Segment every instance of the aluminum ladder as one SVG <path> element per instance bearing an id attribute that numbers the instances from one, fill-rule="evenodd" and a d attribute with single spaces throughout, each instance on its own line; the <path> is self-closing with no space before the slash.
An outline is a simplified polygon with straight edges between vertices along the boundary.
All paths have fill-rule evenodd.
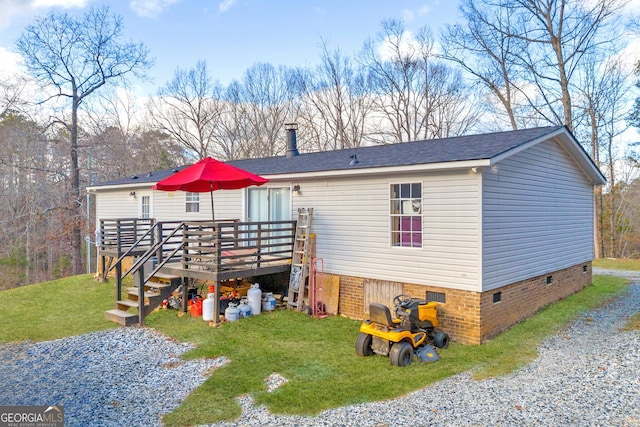
<path id="1" fill-rule="evenodd" d="M 298 311 L 303 311 L 305 306 L 304 302 L 306 291 L 306 281 L 309 275 L 311 264 L 311 249 L 310 240 L 313 208 L 299 208 L 296 229 L 293 246 L 291 270 L 288 293 L 287 308 L 294 308 Z"/>

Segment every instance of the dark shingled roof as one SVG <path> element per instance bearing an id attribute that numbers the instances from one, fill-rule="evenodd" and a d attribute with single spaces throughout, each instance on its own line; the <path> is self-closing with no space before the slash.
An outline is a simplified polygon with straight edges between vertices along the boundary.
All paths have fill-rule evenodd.
<path id="1" fill-rule="evenodd" d="M 491 159 L 526 143 L 557 131 L 563 126 L 549 126 L 529 129 L 410 142 L 303 154 L 289 158 L 283 156 L 275 157 L 232 161 L 228 163 L 259 175 L 270 175 L 304 173 L 324 171 L 354 170 L 381 167 L 390 167 L 487 159 Z M 136 176 L 96 184 L 95 187 L 111 185 L 146 183 L 155 183 L 186 167 L 182 166 Z M 357 157 L 357 164 L 349 165 L 353 154 Z"/>

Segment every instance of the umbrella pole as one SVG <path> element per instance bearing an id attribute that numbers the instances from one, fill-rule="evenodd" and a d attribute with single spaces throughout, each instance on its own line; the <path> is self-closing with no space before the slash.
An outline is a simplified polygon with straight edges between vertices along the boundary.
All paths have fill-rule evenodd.
<path id="1" fill-rule="evenodd" d="M 210 182 L 210 196 L 211 204 L 212 220 L 214 227 L 215 225 L 214 206 L 213 195 L 213 184 L 211 180 Z"/>

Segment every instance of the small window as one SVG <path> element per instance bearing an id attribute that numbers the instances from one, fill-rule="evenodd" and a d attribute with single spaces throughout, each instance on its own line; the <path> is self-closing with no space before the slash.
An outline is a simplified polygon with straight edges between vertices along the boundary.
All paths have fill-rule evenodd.
<path id="1" fill-rule="evenodd" d="M 546 284 L 548 285 L 552 283 L 552 276 L 547 276 L 546 279 Z"/>
<path id="2" fill-rule="evenodd" d="M 422 183 L 402 183 L 400 184 L 391 184 L 390 189 L 390 213 L 391 245 L 395 247 L 422 247 Z"/>
<path id="3" fill-rule="evenodd" d="M 140 217 L 146 219 L 150 218 L 150 196 L 146 195 L 141 197 L 140 206 Z"/>
<path id="4" fill-rule="evenodd" d="M 446 303 L 446 293 L 428 291 L 426 293 L 426 297 L 427 301 L 431 301 L 441 303 Z"/>
<path id="5" fill-rule="evenodd" d="M 501 301 L 501 292 L 497 292 L 493 294 L 493 303 L 497 303 Z"/>
<path id="6" fill-rule="evenodd" d="M 186 204 L 185 206 L 186 212 L 199 212 L 199 201 L 200 203 L 199 193 L 195 193 L 190 192 L 186 193 Z"/>
<path id="7" fill-rule="evenodd" d="M 583 269 L 582 267 L 583 274 L 584 273 L 588 272 L 588 267 L 587 265 L 583 265 Z"/>

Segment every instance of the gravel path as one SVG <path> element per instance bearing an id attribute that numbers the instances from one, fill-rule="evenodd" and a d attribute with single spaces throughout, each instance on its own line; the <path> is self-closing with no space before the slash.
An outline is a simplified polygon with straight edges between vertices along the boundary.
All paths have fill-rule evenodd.
<path id="1" fill-rule="evenodd" d="M 209 376 L 211 370 L 228 362 L 225 358 L 185 361 L 179 356 L 193 347 L 167 338 L 151 329 L 130 327 L 98 332 L 51 341 L 37 343 L 27 342 L 0 345 L 0 405 L 64 405 L 65 426 L 159 426 L 163 415 L 173 410 L 197 387 Z"/>
<path id="2" fill-rule="evenodd" d="M 630 277 L 634 283 L 627 294 L 603 308 L 590 312 L 541 344 L 537 360 L 512 375 L 475 382 L 467 372 L 396 399 L 328 410 L 316 417 L 284 416 L 271 415 L 264 407 L 255 407 L 249 395 L 238 398 L 244 410 L 241 418 L 232 423 L 219 423 L 214 426 L 406 426 L 410 425 L 471 426 L 640 426 L 640 331 L 622 332 L 617 330 L 629 316 L 640 309 L 640 273 L 606 272 Z M 0 405 L 65 405 L 65 426 L 161 426 L 161 416 L 175 409 L 186 396 L 203 382 L 212 370 L 228 362 L 225 358 L 184 361 L 178 357 L 192 346 L 175 342 L 150 329 L 129 327 L 105 331 L 41 343 L 0 344 Z M 272 380 L 278 384 L 286 379 L 276 377 Z M 594 269 L 596 275 L 606 271 Z"/>

